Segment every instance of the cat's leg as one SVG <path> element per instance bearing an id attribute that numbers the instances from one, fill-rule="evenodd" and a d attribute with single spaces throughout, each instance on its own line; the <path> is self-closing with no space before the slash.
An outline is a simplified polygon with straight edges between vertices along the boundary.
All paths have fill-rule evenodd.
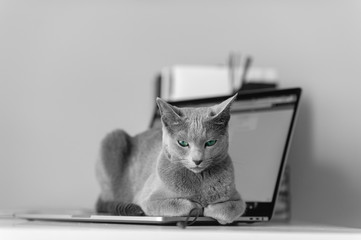
<path id="1" fill-rule="evenodd" d="M 99 213 L 109 213 L 113 215 L 130 216 L 141 216 L 145 215 L 143 211 L 140 206 L 137 205 L 132 203 L 126 203 L 110 201 L 104 201 L 99 198 L 96 204 L 96 211 Z"/>
<path id="2" fill-rule="evenodd" d="M 113 131 L 106 135 L 101 144 L 100 155 L 100 166 L 97 168 L 102 168 L 104 173 L 107 176 L 100 175 L 100 178 L 106 177 L 108 182 L 114 187 L 122 177 L 124 169 L 125 164 L 126 166 L 129 159 L 130 152 L 132 147 L 131 138 L 125 131 L 118 129 Z M 99 179 L 100 181 L 104 179 Z"/>
<path id="3" fill-rule="evenodd" d="M 204 208 L 204 216 L 211 217 L 215 219 L 221 224 L 227 224 L 231 223 L 241 216 L 244 212 L 246 208 L 246 205 L 244 201 L 240 199 L 241 200 L 230 201 L 213 204 L 211 204 Z"/>
<path id="4" fill-rule="evenodd" d="M 115 130 L 105 136 L 101 144 L 100 156 L 96 166 L 96 172 L 98 181 L 100 185 L 101 191 L 99 199 L 96 205 L 96 210 L 99 212 L 104 212 L 119 215 L 135 214 L 140 216 L 140 211 L 134 211 L 134 214 L 121 209 L 133 209 L 132 205 L 127 206 L 124 202 L 129 202 L 129 199 L 119 199 L 119 193 L 115 192 L 121 190 L 126 191 L 126 188 L 122 188 L 121 186 L 124 169 L 124 165 L 127 164 L 129 152 L 131 148 L 131 138 L 124 130 Z M 127 192 L 122 192 L 122 196 L 130 196 Z"/>
<path id="5" fill-rule="evenodd" d="M 187 199 L 178 198 L 176 199 L 167 199 L 157 200 L 147 201 L 146 203 L 142 204 L 142 208 L 143 208 L 146 215 L 155 216 L 187 216 L 190 214 L 191 210 L 195 208 L 200 209 L 203 207 L 200 204 L 193 202 Z"/>

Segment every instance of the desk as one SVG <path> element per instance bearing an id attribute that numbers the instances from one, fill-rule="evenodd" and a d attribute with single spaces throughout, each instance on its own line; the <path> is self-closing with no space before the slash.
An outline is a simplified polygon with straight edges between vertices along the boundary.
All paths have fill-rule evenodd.
<path id="1" fill-rule="evenodd" d="M 336 239 L 361 239 L 361 229 L 325 226 L 295 223 L 289 224 L 269 223 L 258 225 L 226 226 L 190 226 L 186 229 L 182 229 L 176 226 L 141 225 L 125 224 L 84 223 L 55 222 L 51 221 L 31 221 L 6 217 L 0 218 L 0 239 L 40 239 L 85 239 L 89 240 L 94 239 L 140 239 L 171 240 L 175 239 L 188 240 L 194 239 L 201 240 L 211 240 L 215 239 L 219 240 L 246 239 L 275 239 L 280 240 L 284 239 L 291 240 L 304 239 L 308 240 L 317 239 L 325 239 L 329 240 Z"/>

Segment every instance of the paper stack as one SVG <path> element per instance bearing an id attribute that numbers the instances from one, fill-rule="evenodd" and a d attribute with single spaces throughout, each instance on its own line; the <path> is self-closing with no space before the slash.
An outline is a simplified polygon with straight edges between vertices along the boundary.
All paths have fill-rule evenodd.
<path id="1" fill-rule="evenodd" d="M 220 65 L 209 66 L 205 65 L 177 65 L 165 68 L 161 71 L 159 96 L 166 100 L 171 101 L 188 100 L 211 97 L 224 96 L 230 95 L 242 89 L 242 84 L 241 77 L 243 74 L 242 69 L 237 69 L 237 72 L 232 72 L 228 66 Z M 277 82 L 277 70 L 270 68 L 263 68 L 251 67 L 247 73 L 247 84 L 259 82 L 273 84 Z M 237 78 L 233 79 L 235 75 Z"/>

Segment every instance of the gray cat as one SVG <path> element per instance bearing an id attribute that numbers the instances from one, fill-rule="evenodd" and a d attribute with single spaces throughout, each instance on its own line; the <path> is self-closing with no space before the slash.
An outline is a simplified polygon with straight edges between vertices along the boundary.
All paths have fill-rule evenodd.
<path id="1" fill-rule="evenodd" d="M 96 206 L 98 212 L 104 212 L 122 215 L 180 216 L 186 216 L 195 208 L 203 209 L 203 215 L 216 219 L 219 223 L 224 224 L 230 223 L 242 215 L 245 209 L 245 204 L 235 187 L 233 166 L 228 153 L 228 124 L 230 117 L 230 106 L 236 96 L 234 96 L 213 107 L 191 108 L 179 108 L 171 105 L 158 97 L 156 101 L 161 114 L 162 128 L 151 129 L 133 137 L 121 130 L 116 130 L 107 135 L 101 144 L 101 155 L 97 165 L 97 176 L 102 190 Z"/>

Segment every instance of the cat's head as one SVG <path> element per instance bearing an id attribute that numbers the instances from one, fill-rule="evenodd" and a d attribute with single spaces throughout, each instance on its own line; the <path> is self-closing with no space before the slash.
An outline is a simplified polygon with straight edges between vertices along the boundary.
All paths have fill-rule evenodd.
<path id="1" fill-rule="evenodd" d="M 179 108 L 170 104 L 159 98 L 156 101 L 160 111 L 163 129 L 163 149 L 172 163 L 180 163 L 185 167 L 194 172 L 199 173 L 218 161 L 223 160 L 228 154 L 228 123 L 230 119 L 230 106 L 236 97 L 236 95 L 216 105 L 210 107 L 190 108 Z"/>

